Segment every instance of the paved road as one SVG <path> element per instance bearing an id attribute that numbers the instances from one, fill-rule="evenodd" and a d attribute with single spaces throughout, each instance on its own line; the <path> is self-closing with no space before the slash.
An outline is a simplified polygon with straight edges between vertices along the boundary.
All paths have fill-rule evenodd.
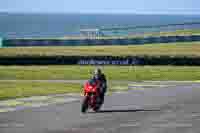
<path id="1" fill-rule="evenodd" d="M 53 105 L 37 108 L 33 108 L 12 112 L 0 113 L 0 133 L 122 133 L 120 132 L 127 133 L 167 133 L 171 132 L 182 133 L 200 133 L 200 127 L 199 125 L 200 121 L 200 83 L 175 83 L 163 82 L 152 85 L 153 86 L 147 84 L 139 83 L 136 86 L 132 85 L 132 89 L 128 92 L 118 93 L 106 97 L 104 105 L 101 112 L 97 113 L 90 112 L 86 114 L 80 114 L 80 101 L 73 101 L 69 103 Z"/>

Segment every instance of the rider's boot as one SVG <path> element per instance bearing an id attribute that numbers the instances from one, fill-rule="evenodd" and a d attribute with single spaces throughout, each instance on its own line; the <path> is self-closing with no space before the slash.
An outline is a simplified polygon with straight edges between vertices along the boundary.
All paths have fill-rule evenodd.
<path id="1" fill-rule="evenodd" d="M 102 104 L 104 103 L 104 96 L 105 94 L 104 93 L 100 95 L 101 102 L 99 103 Z"/>

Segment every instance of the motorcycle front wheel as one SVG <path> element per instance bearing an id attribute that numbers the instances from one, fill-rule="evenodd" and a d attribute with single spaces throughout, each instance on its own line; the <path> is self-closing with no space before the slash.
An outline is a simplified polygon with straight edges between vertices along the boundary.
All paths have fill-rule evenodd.
<path id="1" fill-rule="evenodd" d="M 99 112 L 101 106 L 99 105 L 95 107 L 94 106 L 93 111 L 98 112 Z"/>
<path id="2" fill-rule="evenodd" d="M 96 105 L 93 109 L 93 111 L 98 112 L 100 109 L 102 105 L 102 102 L 100 98 L 100 101 L 96 103 Z"/>
<path id="3" fill-rule="evenodd" d="M 86 112 L 88 108 L 88 97 L 84 97 L 81 107 L 81 111 L 82 113 L 86 113 Z"/>

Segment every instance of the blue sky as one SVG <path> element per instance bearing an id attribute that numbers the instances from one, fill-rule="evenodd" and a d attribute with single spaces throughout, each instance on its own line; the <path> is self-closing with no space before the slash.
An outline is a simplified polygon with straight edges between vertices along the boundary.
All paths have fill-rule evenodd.
<path id="1" fill-rule="evenodd" d="M 22 12 L 53 13 L 127 13 L 148 14 L 200 14 L 200 0 L 0 0 L 0 11 L 5 12 Z"/>

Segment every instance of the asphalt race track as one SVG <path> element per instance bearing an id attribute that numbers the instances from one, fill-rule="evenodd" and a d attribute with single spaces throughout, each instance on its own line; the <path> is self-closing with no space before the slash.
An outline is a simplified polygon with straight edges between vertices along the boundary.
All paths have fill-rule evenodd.
<path id="1" fill-rule="evenodd" d="M 105 98 L 105 103 L 101 111 L 97 113 L 91 111 L 86 114 L 82 114 L 80 111 L 80 100 L 62 104 L 55 104 L 43 107 L 26 109 L 17 111 L 0 113 L 0 133 L 135 133 L 200 133 L 200 83 L 191 82 L 158 82 L 156 83 L 137 83 L 137 85 L 130 85 L 130 89 L 128 92 L 116 93 Z"/>

